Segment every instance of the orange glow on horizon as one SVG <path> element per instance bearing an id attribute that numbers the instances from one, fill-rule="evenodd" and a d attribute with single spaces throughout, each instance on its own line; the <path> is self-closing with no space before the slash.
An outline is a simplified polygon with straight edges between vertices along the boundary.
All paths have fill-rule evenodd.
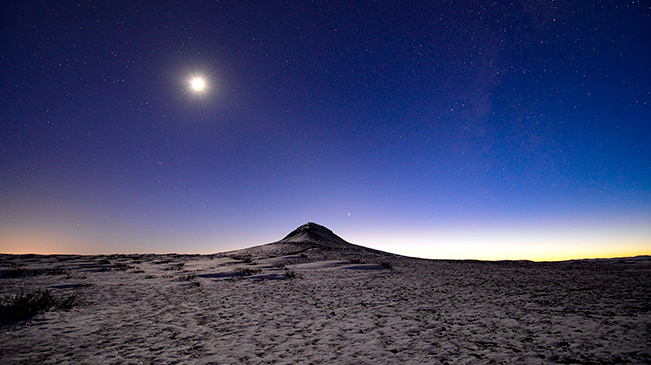
<path id="1" fill-rule="evenodd" d="M 629 257 L 651 254 L 651 233 L 649 227 L 630 226 L 625 228 L 577 229 L 550 228 L 486 229 L 477 228 L 464 231 L 453 227 L 427 232 L 411 231 L 407 233 L 396 231 L 374 232 L 342 232 L 341 237 L 352 243 L 405 256 L 433 259 L 518 260 L 545 261 L 559 261 L 577 259 Z M 78 254 L 87 255 L 121 253 L 167 253 L 172 252 L 193 254 L 200 253 L 206 254 L 250 247 L 270 242 L 259 237 L 248 237 L 179 234 L 175 237 L 147 237 L 116 234 L 98 241 L 96 236 L 88 234 L 69 235 L 62 230 L 37 232 L 32 229 L 25 229 L 21 231 L 3 232 L 0 236 L 0 253 L 17 254 Z"/>

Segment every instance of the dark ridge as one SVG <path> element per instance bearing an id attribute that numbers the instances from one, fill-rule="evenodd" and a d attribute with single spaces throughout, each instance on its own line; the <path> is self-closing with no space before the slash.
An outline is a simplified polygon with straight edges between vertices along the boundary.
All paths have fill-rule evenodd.
<path id="1" fill-rule="evenodd" d="M 302 225 L 283 238 L 280 242 L 296 242 L 323 243 L 339 245 L 351 245 L 349 243 L 338 236 L 329 229 L 313 222 L 309 222 Z"/>
<path id="2" fill-rule="evenodd" d="M 367 254 L 383 256 L 394 256 L 396 255 L 381 251 L 349 243 L 334 233 L 329 229 L 313 222 L 309 222 L 300 226 L 288 234 L 281 240 L 263 245 L 227 252 L 232 257 L 241 257 L 245 256 L 253 258 L 260 257 L 275 257 L 291 255 L 304 255 L 309 252 L 312 258 L 317 257 L 314 255 L 323 255 L 327 252 L 337 251 L 340 254 L 352 255 Z"/>

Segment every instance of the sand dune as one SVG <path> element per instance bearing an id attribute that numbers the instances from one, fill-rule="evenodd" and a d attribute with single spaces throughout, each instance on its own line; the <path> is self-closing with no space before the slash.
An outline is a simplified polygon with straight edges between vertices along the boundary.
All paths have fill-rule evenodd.
<path id="1" fill-rule="evenodd" d="M 24 321 L 2 325 L 0 353 L 1 363 L 322 363 L 613 363 L 651 363 L 651 261 L 649 257 L 548 263 L 421 260 L 384 253 L 348 243 L 324 227 L 311 223 L 300 227 L 280 241 L 248 249 L 212 255 L 138 255 L 76 256 L 0 255 L 0 286 L 5 308 L 15 295 L 47 289 L 60 299 L 77 292 L 83 302 L 70 309 L 51 310 Z"/>

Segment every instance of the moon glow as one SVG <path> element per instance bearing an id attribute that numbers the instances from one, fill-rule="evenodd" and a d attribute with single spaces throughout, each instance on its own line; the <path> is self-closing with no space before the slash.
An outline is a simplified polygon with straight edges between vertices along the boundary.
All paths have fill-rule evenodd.
<path id="1" fill-rule="evenodd" d="M 195 92 L 201 92 L 205 90 L 206 84 L 204 79 L 199 77 L 194 77 L 190 82 L 191 89 Z"/>

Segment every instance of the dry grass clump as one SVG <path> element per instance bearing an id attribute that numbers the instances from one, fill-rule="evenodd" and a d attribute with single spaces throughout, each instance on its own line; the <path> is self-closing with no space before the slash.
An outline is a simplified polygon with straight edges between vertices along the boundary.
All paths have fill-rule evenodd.
<path id="1" fill-rule="evenodd" d="M 28 293 L 22 292 L 15 295 L 3 298 L 0 305 L 0 325 L 12 324 L 27 320 L 41 313 L 63 309 L 70 309 L 81 304 L 82 301 L 78 293 L 73 293 L 66 296 L 58 296 L 53 294 L 52 291 L 46 289 Z"/>

